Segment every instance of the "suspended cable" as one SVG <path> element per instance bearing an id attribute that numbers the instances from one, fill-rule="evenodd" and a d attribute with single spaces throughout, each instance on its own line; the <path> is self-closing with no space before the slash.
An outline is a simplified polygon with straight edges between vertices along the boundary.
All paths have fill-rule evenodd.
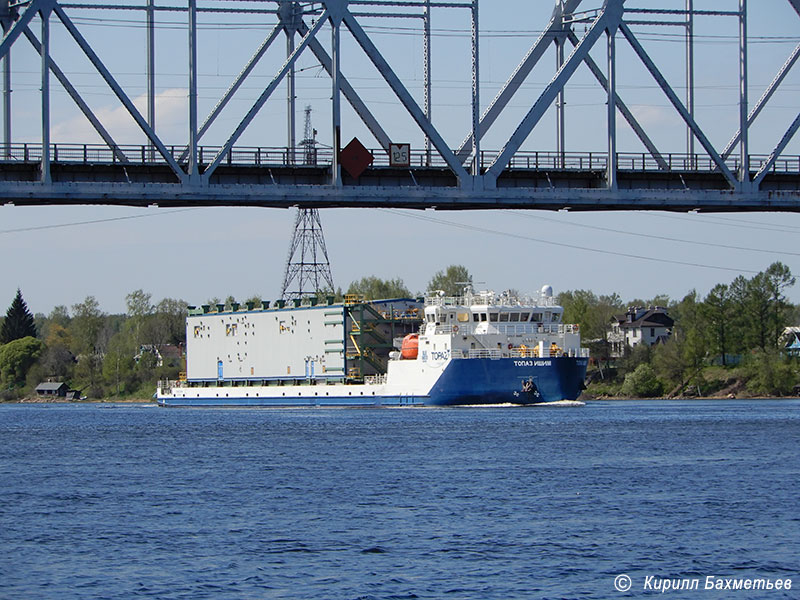
<path id="1" fill-rule="evenodd" d="M 760 226 L 749 222 L 737 224 L 716 221 L 716 224 L 725 226 L 734 227 L 751 230 L 755 229 L 775 232 L 796 234 L 796 231 L 780 227 L 782 226 Z M 690 219 L 686 217 L 668 215 L 657 213 L 649 213 L 650 215 L 658 218 L 675 220 L 683 222 L 684 224 L 690 221 Z M 702 215 L 697 215 L 703 217 L 704 220 L 710 223 L 715 223 L 714 217 Z M 767 225 L 762 223 L 761 225 Z"/>
<path id="2" fill-rule="evenodd" d="M 66 223 L 35 226 L 5 230 L 0 230 L 0 235 L 62 228 L 85 225 L 145 218 L 160 216 L 164 216 L 192 211 L 200 210 L 200 206 L 196 208 L 189 208 L 165 211 L 161 210 L 153 213 L 108 218 Z"/>
<path id="3" fill-rule="evenodd" d="M 600 231 L 645 238 L 650 240 L 654 239 L 701 246 L 761 253 L 800 256 L 800 252 L 796 252 L 772 250 L 753 248 L 736 245 L 727 245 L 693 240 L 689 240 L 664 236 L 626 231 L 603 227 L 578 223 L 574 223 L 532 214 L 521 211 L 506 211 L 517 215 L 542 221 Z"/>
<path id="4" fill-rule="evenodd" d="M 741 273 L 758 273 L 751 270 L 683 261 L 679 261 L 660 257 L 652 257 L 583 246 L 539 238 L 481 227 L 458 223 L 424 215 L 413 214 L 394 209 L 377 209 L 383 211 L 405 217 L 471 231 L 486 233 L 545 244 L 549 246 L 554 246 L 633 259 L 660 263 L 664 263 Z"/>

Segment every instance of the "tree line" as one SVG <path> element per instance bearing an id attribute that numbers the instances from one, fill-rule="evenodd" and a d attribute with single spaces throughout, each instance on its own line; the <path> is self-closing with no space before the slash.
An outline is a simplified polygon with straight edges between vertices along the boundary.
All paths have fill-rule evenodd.
<path id="1" fill-rule="evenodd" d="M 21 291 L 17 292 L 0 327 L 0 400 L 12 400 L 30 394 L 39 383 L 49 380 L 64 382 L 87 398 L 128 397 L 148 398 L 153 394 L 157 380 L 163 378 L 177 378 L 185 366 L 178 352 L 165 352 L 170 347 L 182 348 L 185 344 L 185 322 L 188 304 L 182 299 L 169 298 L 154 302 L 152 294 L 140 289 L 126 295 L 126 313 L 110 314 L 103 311 L 95 298 L 90 296 L 70 307 L 58 305 L 48 314 L 31 315 Z M 367 299 L 418 296 L 411 293 L 401 278 L 383 280 L 373 275 L 350 283 L 346 293 L 363 295 Z M 472 281 L 465 267 L 454 265 L 434 274 L 429 283 L 429 289 L 444 290 L 451 295 L 459 294 L 465 281 Z M 230 295 L 225 301 L 213 297 L 206 302 L 212 306 L 221 304 L 230 309 L 237 301 Z M 333 293 L 340 301 L 344 293 L 340 289 L 334 292 L 326 291 L 320 294 Z"/>
<path id="2" fill-rule="evenodd" d="M 729 283 L 718 283 L 702 298 L 694 289 L 677 302 L 661 295 L 647 301 L 636 299 L 624 304 L 618 295 L 598 296 L 584 289 L 560 293 L 557 300 L 565 309 L 565 321 L 580 324 L 584 344 L 589 344 L 601 372 L 603 365 L 613 368 L 598 388 L 631 396 L 679 395 L 689 390 L 706 394 L 728 386 L 736 393 L 741 391 L 761 395 L 784 395 L 790 393 L 800 380 L 797 361 L 783 352 L 785 328 L 800 323 L 799 309 L 787 300 L 786 292 L 797 282 L 787 265 L 777 262 L 752 277 L 739 276 Z M 663 306 L 676 323 L 668 342 L 651 347 L 641 344 L 618 360 L 612 362 L 606 333 L 613 317 L 622 313 L 630 306 Z"/>
<path id="3" fill-rule="evenodd" d="M 751 394 L 787 394 L 800 379 L 797 362 L 781 352 L 784 327 L 800 323 L 799 309 L 788 301 L 786 293 L 796 280 L 787 266 L 777 262 L 751 278 L 740 276 L 730 282 L 716 284 L 704 298 L 692 290 L 678 302 L 664 295 L 624 302 L 618 294 L 598 295 L 589 290 L 562 291 L 556 299 L 565 308 L 564 322 L 579 324 L 584 345 L 589 346 L 597 368 L 590 378 L 596 383 L 589 388 L 602 393 L 642 396 L 680 393 L 693 386 L 709 392 L 737 378 L 745 381 Z M 151 396 L 158 378 L 176 378 L 185 365 L 179 354 L 162 352 L 165 347 L 184 347 L 187 302 L 170 297 L 155 302 L 151 294 L 139 289 L 127 294 L 125 314 L 106 314 L 92 295 L 70 307 L 57 306 L 48 314 L 31 315 L 19 289 L 0 326 L 0 399 L 14 399 L 31 392 L 40 381 L 63 381 L 89 398 Z M 607 333 L 614 317 L 623 313 L 628 306 L 665 306 L 676 323 L 668 342 L 651 347 L 642 344 L 616 360 L 611 357 Z M 452 265 L 433 274 L 425 291 L 412 293 L 402 280 L 367 276 L 352 282 L 346 290 L 322 291 L 341 300 L 346 292 L 372 299 L 421 296 L 430 291 L 441 290 L 447 295 L 460 295 L 473 276 L 463 265 Z M 207 304 L 232 306 L 237 301 L 229 296 L 224 302 L 212 297 Z M 718 382 L 708 382 L 709 371 L 716 367 L 723 370 Z"/>

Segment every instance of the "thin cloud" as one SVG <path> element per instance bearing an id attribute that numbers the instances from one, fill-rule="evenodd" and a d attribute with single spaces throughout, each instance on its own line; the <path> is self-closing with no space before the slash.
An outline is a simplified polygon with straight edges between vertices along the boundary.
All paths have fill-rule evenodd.
<path id="1" fill-rule="evenodd" d="M 165 90 L 156 95 L 156 132 L 165 144 L 186 142 L 187 134 L 187 89 L 174 88 Z M 123 105 L 117 103 L 114 105 L 103 107 L 93 112 L 118 144 L 144 144 L 147 138 Z M 102 139 L 91 124 L 81 113 L 62 122 L 55 124 L 51 134 L 54 143 L 73 143 L 77 140 L 87 143 L 102 143 Z M 143 116 L 146 114 L 146 95 L 142 94 L 133 100 L 136 107 Z"/>

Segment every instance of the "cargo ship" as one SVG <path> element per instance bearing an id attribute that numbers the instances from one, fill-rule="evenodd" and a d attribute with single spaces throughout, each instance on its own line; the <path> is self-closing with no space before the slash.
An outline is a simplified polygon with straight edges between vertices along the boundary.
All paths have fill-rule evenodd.
<path id="1" fill-rule="evenodd" d="M 551 286 L 544 286 L 536 298 L 520 297 L 512 293 L 474 292 L 469 286 L 456 298 L 437 291 L 426 298 L 367 301 L 357 296 L 348 296 L 339 304 L 330 297 L 320 304 L 317 298 L 284 302 L 238 305 L 189 307 L 187 322 L 187 371 L 178 381 L 159 381 L 156 397 L 161 406 L 384 407 L 508 404 L 528 405 L 576 399 L 582 392 L 589 351 L 581 346 L 578 326 L 563 323 L 563 308 L 556 304 Z"/>

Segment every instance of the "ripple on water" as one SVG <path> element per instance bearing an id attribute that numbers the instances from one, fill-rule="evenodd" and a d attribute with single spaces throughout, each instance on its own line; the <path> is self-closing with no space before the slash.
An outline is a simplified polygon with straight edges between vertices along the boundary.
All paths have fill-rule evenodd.
<path id="1" fill-rule="evenodd" d="M 800 520 L 795 509 L 800 490 L 795 441 L 800 438 L 800 402 L 595 403 L 558 410 L 503 408 L 416 411 L 146 410 L 121 404 L 111 411 L 99 406 L 0 407 L 0 577 L 2 598 L 301 598 L 306 599 L 473 598 L 616 598 L 612 578 L 624 572 L 640 583 L 646 575 L 701 578 L 708 574 L 791 578 L 796 572 Z"/>

